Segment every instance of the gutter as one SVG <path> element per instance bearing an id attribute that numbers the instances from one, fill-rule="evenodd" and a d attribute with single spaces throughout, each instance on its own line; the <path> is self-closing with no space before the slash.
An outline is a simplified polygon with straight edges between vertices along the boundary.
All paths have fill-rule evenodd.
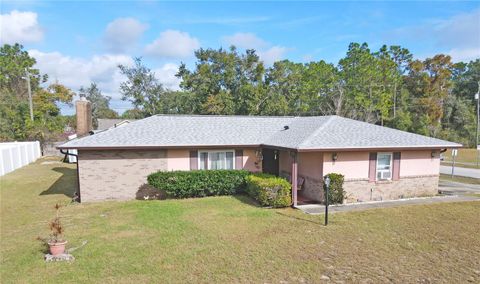
<path id="1" fill-rule="evenodd" d="M 292 148 L 288 147 L 264 144 L 238 145 L 184 145 L 180 146 L 166 145 L 153 146 L 149 145 L 127 146 L 102 146 L 92 147 L 70 146 L 65 147 L 59 146 L 55 147 L 58 149 L 96 150 L 125 150 L 140 149 L 144 150 L 167 149 L 189 149 L 193 148 L 198 149 L 232 148 L 266 148 L 299 152 L 330 152 L 334 151 L 338 152 L 345 151 L 372 151 L 379 150 L 377 151 L 394 150 L 421 150 L 436 149 L 463 148 L 463 145 L 459 144 L 455 145 L 429 145 L 407 146 L 376 146 L 340 148 L 335 147 L 317 148 Z"/>

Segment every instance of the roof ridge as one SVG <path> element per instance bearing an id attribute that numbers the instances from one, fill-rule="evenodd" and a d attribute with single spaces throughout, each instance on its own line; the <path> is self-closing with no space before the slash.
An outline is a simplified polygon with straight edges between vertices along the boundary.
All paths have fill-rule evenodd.
<path id="1" fill-rule="evenodd" d="M 152 117 L 158 116 L 159 117 L 169 117 L 167 116 L 174 117 L 223 117 L 250 118 L 295 118 L 300 116 L 294 116 L 290 115 L 280 116 L 259 115 L 218 115 L 198 114 L 156 114 L 151 116 Z"/>
<path id="2" fill-rule="evenodd" d="M 301 146 L 306 144 L 308 142 L 314 137 L 328 125 L 329 125 L 332 120 L 337 117 L 336 115 L 333 115 L 329 116 L 325 116 L 327 117 L 327 121 L 325 122 L 308 136 L 307 138 L 303 139 L 303 141 L 302 142 L 298 144 L 297 148 L 301 147 Z"/>

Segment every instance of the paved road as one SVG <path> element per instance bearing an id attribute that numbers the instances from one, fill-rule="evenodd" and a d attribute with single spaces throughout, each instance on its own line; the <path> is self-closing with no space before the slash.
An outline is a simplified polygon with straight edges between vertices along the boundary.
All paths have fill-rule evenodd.
<path id="1" fill-rule="evenodd" d="M 439 180 L 439 192 L 446 195 L 458 195 L 475 194 L 479 194 L 480 196 L 480 184 L 469 184 L 457 182 L 443 180 Z"/>
<path id="2" fill-rule="evenodd" d="M 459 167 L 456 166 L 454 172 L 455 175 L 467 177 L 476 178 L 480 179 L 480 169 L 463 168 Z M 441 164 L 440 169 L 440 173 L 445 174 L 451 174 L 452 169 L 451 166 L 442 166 Z"/>

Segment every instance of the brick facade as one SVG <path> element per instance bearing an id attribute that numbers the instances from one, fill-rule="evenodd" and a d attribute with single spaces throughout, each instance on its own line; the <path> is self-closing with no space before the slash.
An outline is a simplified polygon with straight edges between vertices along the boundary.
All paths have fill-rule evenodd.
<path id="1" fill-rule="evenodd" d="M 344 184 L 344 188 L 347 194 L 346 203 L 370 201 L 389 200 L 413 197 L 432 196 L 438 193 L 438 187 L 439 175 L 427 175 L 425 176 L 412 176 L 402 177 L 398 180 L 394 181 L 385 181 L 369 182 L 368 179 L 355 179 L 345 180 Z"/>
<path id="2" fill-rule="evenodd" d="M 299 192 L 299 195 L 309 200 L 316 201 L 320 202 L 324 200 L 323 180 L 313 178 L 306 176 L 302 178 L 306 179 L 305 180 L 302 188 Z"/>
<path id="3" fill-rule="evenodd" d="M 85 151 L 83 150 L 79 152 L 79 159 L 78 163 L 81 201 L 85 202 L 111 200 L 126 200 L 135 198 L 135 194 L 141 184 L 146 183 L 146 177 L 153 172 L 161 170 L 167 170 L 167 150 L 125 150 Z"/>

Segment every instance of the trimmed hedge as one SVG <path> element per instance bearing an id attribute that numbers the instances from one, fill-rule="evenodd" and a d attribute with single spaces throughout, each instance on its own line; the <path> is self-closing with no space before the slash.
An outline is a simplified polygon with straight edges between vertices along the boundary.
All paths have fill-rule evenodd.
<path id="1" fill-rule="evenodd" d="M 346 193 L 343 188 L 344 179 L 344 175 L 335 173 L 331 173 L 324 176 L 326 177 L 330 177 L 329 199 L 329 204 L 342 204 L 346 196 Z M 326 187 L 324 183 L 324 189 L 326 193 Z"/>
<path id="2" fill-rule="evenodd" d="M 259 173 L 261 174 L 252 174 L 246 177 L 246 192 L 253 198 L 259 202 L 262 206 L 281 207 L 286 207 L 292 205 L 291 192 L 291 185 L 288 181 L 283 178 L 277 177 L 273 175 L 265 174 Z"/>
<path id="3" fill-rule="evenodd" d="M 160 190 L 164 190 L 169 196 L 180 198 L 200 197 L 222 195 L 230 195 L 242 192 L 245 188 L 245 177 L 251 173 L 244 170 L 196 170 L 194 171 L 159 171 L 148 176 L 148 184 L 149 184 Z"/>

